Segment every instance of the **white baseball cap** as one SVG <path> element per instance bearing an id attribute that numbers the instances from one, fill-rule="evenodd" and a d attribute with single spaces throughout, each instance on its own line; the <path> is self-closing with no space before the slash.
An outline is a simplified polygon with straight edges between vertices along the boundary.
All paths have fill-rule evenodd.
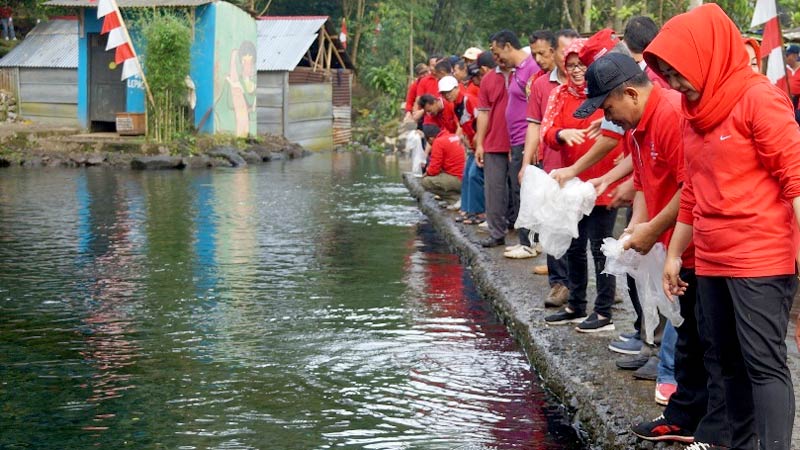
<path id="1" fill-rule="evenodd" d="M 477 60 L 478 56 L 483 52 L 480 48 L 474 47 L 470 47 L 464 52 L 463 57 L 464 58 L 472 60 Z"/>
<path id="2" fill-rule="evenodd" d="M 452 76 L 445 76 L 438 81 L 439 92 L 448 92 L 458 87 L 458 82 L 456 78 Z"/>

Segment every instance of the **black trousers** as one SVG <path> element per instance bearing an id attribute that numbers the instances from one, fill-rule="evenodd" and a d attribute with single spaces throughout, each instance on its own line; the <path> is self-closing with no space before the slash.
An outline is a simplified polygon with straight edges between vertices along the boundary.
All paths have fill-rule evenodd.
<path id="1" fill-rule="evenodd" d="M 617 209 L 608 209 L 604 206 L 595 206 L 590 215 L 583 217 L 578 224 L 579 237 L 572 240 L 571 244 L 566 254 L 568 269 L 568 277 L 570 294 L 568 301 L 570 308 L 574 311 L 585 314 L 587 307 L 586 291 L 588 284 L 588 272 L 587 241 L 592 253 L 594 263 L 597 289 L 597 296 L 594 306 L 594 311 L 602 316 L 610 318 L 612 313 L 611 308 L 613 304 L 615 293 L 615 277 L 602 273 L 605 266 L 605 257 L 600 248 L 604 238 L 611 236 L 617 212 Z"/>
<path id="2" fill-rule="evenodd" d="M 671 423 L 678 425 L 687 430 L 694 431 L 695 441 L 730 447 L 730 430 L 727 421 L 722 375 L 718 364 L 712 364 L 710 368 L 713 372 L 709 373 L 704 366 L 704 356 L 710 345 L 708 333 L 708 321 L 714 319 L 704 314 L 700 304 L 697 300 L 697 280 L 693 269 L 685 269 L 680 272 L 681 279 L 689 284 L 685 294 L 679 297 L 681 312 L 684 322 L 680 327 L 676 327 L 677 337 L 674 356 L 675 360 L 674 369 L 678 389 L 670 398 L 669 404 L 664 411 L 665 418 Z"/>
<path id="3" fill-rule="evenodd" d="M 508 223 L 513 226 L 517 219 L 521 202 L 520 196 L 521 186 L 519 182 L 518 175 L 522 166 L 522 159 L 524 151 L 524 145 L 514 145 L 511 148 L 507 174 L 509 186 L 509 195 L 510 197 Z M 531 242 L 529 236 L 530 232 L 528 229 L 522 228 L 518 230 L 518 238 L 521 245 L 531 247 Z"/>
<path id="4" fill-rule="evenodd" d="M 709 318 L 707 324 L 711 346 L 706 352 L 705 364 L 711 374 L 718 370 L 722 375 L 728 421 L 731 428 L 731 449 L 790 450 L 795 408 L 794 394 L 791 377 L 787 364 L 787 350 L 785 342 L 790 310 L 798 282 L 794 275 L 751 278 L 698 277 L 698 297 L 703 316 Z"/>
<path id="5" fill-rule="evenodd" d="M 634 328 L 639 337 L 640 340 L 644 340 L 641 333 L 642 319 L 643 321 L 642 309 L 634 279 L 629 274 L 626 278 L 629 295 L 636 316 L 634 324 Z M 632 216 L 632 208 L 628 207 L 626 213 L 626 223 L 630 223 Z"/>

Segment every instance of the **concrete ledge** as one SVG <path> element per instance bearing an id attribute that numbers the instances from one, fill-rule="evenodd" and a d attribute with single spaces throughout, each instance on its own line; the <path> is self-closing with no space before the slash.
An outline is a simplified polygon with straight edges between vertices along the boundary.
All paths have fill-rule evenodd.
<path id="1" fill-rule="evenodd" d="M 474 242 L 487 236 L 475 227 L 454 222 L 455 213 L 441 208 L 430 193 L 423 191 L 418 178 L 406 172 L 403 179 L 412 196 L 418 200 L 420 208 L 436 229 L 471 269 L 474 280 L 482 295 L 491 301 L 501 318 L 523 346 L 529 360 L 542 379 L 544 385 L 566 406 L 574 424 L 585 434 L 593 448 L 612 449 L 681 449 L 682 445 L 655 444 L 637 439 L 630 431 L 631 424 L 657 417 L 664 410 L 654 402 L 654 382 L 634 380 L 630 373 L 616 369 L 614 362 L 624 356 L 610 352 L 606 347 L 620 332 L 633 330 L 633 310 L 627 297 L 614 305 L 613 313 L 616 331 L 585 335 L 575 332 L 572 326 L 547 326 L 543 318 L 553 310 L 544 311 L 543 300 L 549 289 L 547 277 L 534 275 L 529 271 L 533 266 L 546 263 L 544 256 L 526 260 L 510 260 L 502 256 L 503 247 L 484 249 Z M 799 359 L 793 343 L 790 347 L 790 365 L 797 387 Z M 793 448 L 800 448 L 800 438 L 796 416 Z M 510 233 L 506 238 L 508 246 L 517 243 L 516 233 Z M 587 298 L 594 299 L 594 288 L 591 280 Z"/>

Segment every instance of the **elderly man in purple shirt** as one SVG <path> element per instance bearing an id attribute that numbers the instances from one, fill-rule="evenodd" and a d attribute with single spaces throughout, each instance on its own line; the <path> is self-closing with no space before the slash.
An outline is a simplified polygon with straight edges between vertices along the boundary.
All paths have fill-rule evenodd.
<path id="1" fill-rule="evenodd" d="M 526 116 L 529 80 L 540 72 L 540 68 L 531 55 L 522 49 L 519 40 L 515 34 L 508 30 L 502 30 L 492 36 L 492 51 L 496 59 L 502 62 L 508 67 L 513 69 L 508 81 L 508 102 L 505 115 L 510 139 L 511 149 L 510 158 L 507 169 L 507 175 L 511 188 L 511 206 L 508 219 L 511 224 L 515 222 L 519 211 L 520 203 L 520 186 L 518 176 L 522 164 L 525 139 L 528 126 Z M 532 246 L 527 229 L 519 229 L 519 244 L 508 248 L 504 255 L 510 258 L 522 259 L 536 256 L 537 252 Z"/>

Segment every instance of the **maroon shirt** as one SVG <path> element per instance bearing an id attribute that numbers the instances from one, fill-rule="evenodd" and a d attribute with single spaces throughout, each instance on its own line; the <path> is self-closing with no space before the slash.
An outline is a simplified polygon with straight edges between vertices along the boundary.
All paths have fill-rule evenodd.
<path id="1" fill-rule="evenodd" d="M 494 70 L 485 74 L 481 81 L 478 102 L 478 111 L 488 111 L 488 129 L 483 142 L 483 148 L 486 153 L 508 153 L 510 149 L 510 140 L 506 120 L 506 111 L 508 102 L 507 85 L 508 78 L 501 72 Z"/>

